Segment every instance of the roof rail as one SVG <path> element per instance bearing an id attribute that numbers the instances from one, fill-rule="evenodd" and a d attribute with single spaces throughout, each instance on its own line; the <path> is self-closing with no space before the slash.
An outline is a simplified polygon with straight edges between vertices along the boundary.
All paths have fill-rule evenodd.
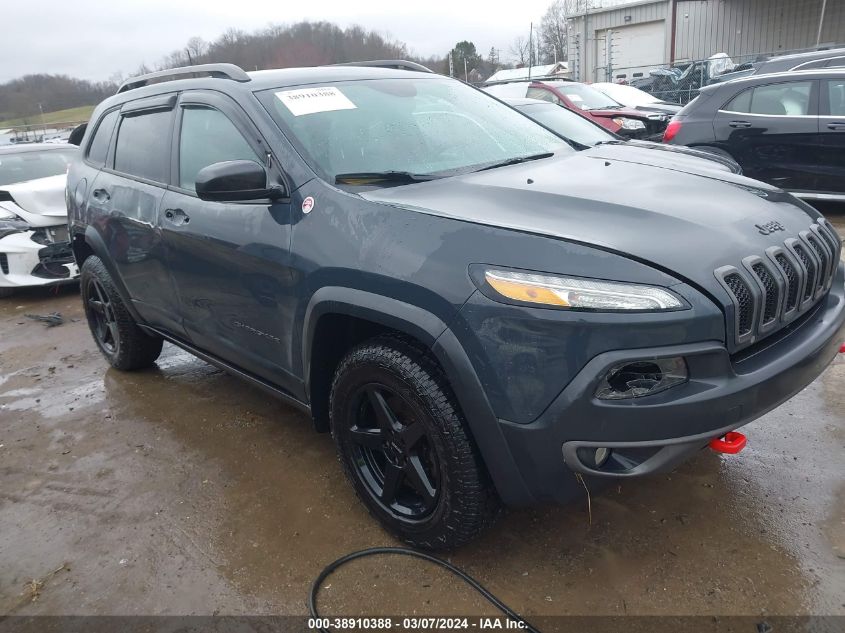
<path id="1" fill-rule="evenodd" d="M 370 60 L 366 61 L 360 61 L 330 64 L 333 66 L 350 66 L 373 67 L 391 68 L 400 70 L 415 71 L 420 72 L 433 73 L 433 71 L 419 63 L 405 60 Z"/>
<path id="2" fill-rule="evenodd" d="M 129 78 L 119 86 L 117 94 L 145 86 L 151 83 L 156 83 L 160 80 L 164 81 L 190 77 L 197 75 L 207 75 L 214 78 L 219 78 L 242 82 L 249 82 L 250 78 L 245 71 L 235 64 L 227 63 L 211 63 L 163 70 Z"/>

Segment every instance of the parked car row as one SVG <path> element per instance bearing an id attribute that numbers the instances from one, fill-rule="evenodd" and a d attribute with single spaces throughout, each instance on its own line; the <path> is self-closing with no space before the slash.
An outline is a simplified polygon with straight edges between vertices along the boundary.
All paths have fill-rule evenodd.
<path id="1" fill-rule="evenodd" d="M 77 151 L 75 146 L 56 144 L 29 144 L 0 147 L 0 297 L 10 296 L 16 288 L 61 283 L 74 280 L 78 272 L 68 241 L 67 214 L 65 199 L 66 170 Z"/>
<path id="2" fill-rule="evenodd" d="M 616 134 L 628 138 L 660 140 L 670 116 L 667 112 L 656 108 L 648 108 L 641 105 L 634 107 L 627 107 L 591 85 L 559 78 L 539 78 L 532 80 L 512 80 L 487 84 L 482 88 L 488 93 L 503 99 L 529 98 L 547 101 L 583 115 Z"/>
<path id="3" fill-rule="evenodd" d="M 664 142 L 708 150 L 736 160 L 748 176 L 771 184 L 809 200 L 845 200 L 845 69 L 822 69 L 749 76 L 702 88 L 699 96 L 672 119 L 664 134 Z"/>

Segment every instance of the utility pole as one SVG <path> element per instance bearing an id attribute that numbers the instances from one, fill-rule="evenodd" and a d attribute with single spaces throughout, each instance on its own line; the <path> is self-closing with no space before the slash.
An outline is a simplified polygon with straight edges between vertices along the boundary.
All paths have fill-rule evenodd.
<path id="1" fill-rule="evenodd" d="M 530 24 L 529 41 L 528 64 L 529 69 L 528 72 L 528 79 L 531 80 L 531 74 L 533 62 L 533 20 Z"/>
<path id="2" fill-rule="evenodd" d="M 466 57 L 465 56 L 464 58 L 464 62 L 465 78 L 465 82 L 468 82 L 467 62 Z"/>
<path id="3" fill-rule="evenodd" d="M 450 77 L 454 77 L 454 71 L 453 56 L 451 51 L 450 50 L 449 57 L 449 73 Z"/>
<path id="4" fill-rule="evenodd" d="M 38 104 L 40 115 L 42 127 L 42 141 L 45 139 L 46 135 L 46 125 L 44 119 L 44 115 L 43 111 L 42 104 L 40 101 Z"/>
<path id="5" fill-rule="evenodd" d="M 612 82 L 612 40 L 613 32 L 610 30 L 606 30 L 606 82 Z"/>
<path id="6" fill-rule="evenodd" d="M 826 8 L 827 0 L 822 0 L 822 4 L 817 35 L 816 47 L 819 48 L 820 44 L 822 33 L 824 19 Z"/>

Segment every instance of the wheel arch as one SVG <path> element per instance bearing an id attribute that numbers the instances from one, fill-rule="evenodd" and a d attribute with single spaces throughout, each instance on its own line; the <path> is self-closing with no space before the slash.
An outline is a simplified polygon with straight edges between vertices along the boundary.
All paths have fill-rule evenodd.
<path id="1" fill-rule="evenodd" d="M 500 426 L 469 358 L 460 342 L 442 319 L 422 308 L 393 298 L 350 288 L 324 287 L 315 293 L 306 309 L 302 335 L 302 362 L 305 385 L 317 431 L 329 431 L 328 399 L 335 368 L 352 346 L 381 334 L 395 333 L 409 338 L 429 352 L 442 369 L 463 413 L 475 442 L 502 501 L 511 505 L 524 505 L 534 501 L 520 474 Z"/>
<path id="2" fill-rule="evenodd" d="M 111 259 L 108 248 L 101 234 L 95 230 L 93 226 L 88 225 L 83 234 L 75 234 L 72 241 L 73 253 L 80 271 L 85 260 L 91 256 L 97 256 L 102 262 L 111 277 L 117 291 L 127 310 L 135 321 L 142 326 L 144 322 L 137 312 L 133 303 L 131 297 Z"/>

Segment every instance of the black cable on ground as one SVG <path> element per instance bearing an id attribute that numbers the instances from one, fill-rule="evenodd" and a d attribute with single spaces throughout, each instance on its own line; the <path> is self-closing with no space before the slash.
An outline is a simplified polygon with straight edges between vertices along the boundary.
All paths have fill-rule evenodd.
<path id="1" fill-rule="evenodd" d="M 317 577 L 312 585 L 309 596 L 309 608 L 312 618 L 320 618 L 317 608 L 317 596 L 321 586 L 325 579 L 346 563 L 362 558 L 378 555 L 401 555 L 421 559 L 442 567 L 461 579 L 480 594 L 490 603 L 512 620 L 522 622 L 524 626 L 521 630 L 531 633 L 540 633 L 521 616 L 506 605 L 471 576 L 459 568 L 446 561 L 431 555 L 411 549 L 396 547 L 375 547 L 350 553 L 336 560 L 325 567 Z M 320 633 L 330 633 L 327 628 L 319 628 Z"/>

